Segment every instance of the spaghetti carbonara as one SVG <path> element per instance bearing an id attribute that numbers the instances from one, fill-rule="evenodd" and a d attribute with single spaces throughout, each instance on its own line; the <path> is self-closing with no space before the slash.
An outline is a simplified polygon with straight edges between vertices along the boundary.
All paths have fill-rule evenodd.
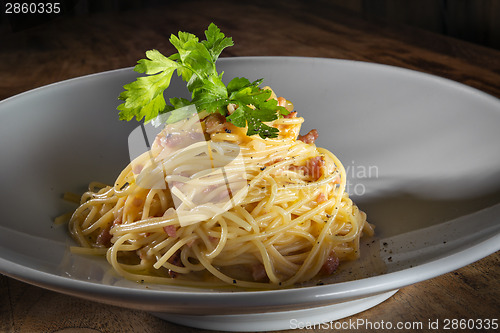
<path id="1" fill-rule="evenodd" d="M 287 287 L 324 275 L 333 274 L 341 261 L 358 259 L 360 237 L 364 234 L 373 235 L 373 228 L 366 220 L 366 215 L 355 206 L 346 192 L 346 174 L 341 162 L 329 151 L 316 146 L 317 131 L 313 130 L 301 136 L 299 132 L 304 119 L 293 112 L 268 124 L 279 129 L 279 137 L 263 139 L 256 135 L 247 136 L 245 128 L 235 127 L 219 114 L 206 115 L 202 113 L 165 126 L 157 136 L 149 150 L 132 161 L 121 173 L 112 187 L 94 183 L 83 196 L 69 223 L 70 232 L 80 246 L 72 249 L 76 253 L 103 254 L 119 274 L 129 279 L 146 282 L 209 287 L 227 285 L 263 289 Z M 280 105 L 292 111 L 294 106 L 282 97 L 278 98 L 273 93 L 272 98 L 277 98 Z"/>

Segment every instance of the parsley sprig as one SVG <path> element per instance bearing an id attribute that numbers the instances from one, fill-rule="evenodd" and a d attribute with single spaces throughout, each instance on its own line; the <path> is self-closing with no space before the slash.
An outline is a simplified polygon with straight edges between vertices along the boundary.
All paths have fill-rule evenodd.
<path id="1" fill-rule="evenodd" d="M 226 86 L 222 80 L 223 73 L 217 73 L 216 62 L 223 50 L 233 45 L 233 39 L 225 36 L 215 24 L 211 23 L 205 32 L 206 40 L 199 41 L 198 37 L 190 33 L 180 31 L 177 35 L 171 35 L 170 42 L 179 51 L 168 58 L 156 50 L 150 50 L 146 52 L 147 59 L 141 59 L 134 68 L 136 72 L 146 74 L 137 78 L 134 82 L 124 85 L 125 90 L 118 97 L 125 102 L 118 106 L 120 120 L 130 120 L 134 118 L 140 122 L 143 118 L 147 122 L 163 113 L 171 112 L 166 122 L 171 123 L 181 120 L 185 115 L 176 110 L 189 105 L 195 105 L 198 112 L 219 113 L 226 116 L 226 120 L 239 127 L 247 127 L 247 135 L 258 135 L 263 138 L 277 137 L 278 129 L 264 124 L 289 113 L 284 107 L 278 106 L 276 99 L 270 99 L 271 91 L 259 88 L 263 80 L 252 81 L 243 77 L 235 77 Z M 169 99 L 170 105 L 166 103 L 163 92 L 169 87 L 174 71 L 187 83 L 187 88 L 191 94 L 191 100 L 174 97 Z M 228 115 L 227 107 L 230 103 L 235 105 L 234 112 Z"/>

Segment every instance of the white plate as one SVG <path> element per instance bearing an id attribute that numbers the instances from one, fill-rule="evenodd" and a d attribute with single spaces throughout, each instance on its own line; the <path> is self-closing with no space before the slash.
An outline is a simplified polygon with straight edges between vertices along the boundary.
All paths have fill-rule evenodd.
<path id="1" fill-rule="evenodd" d="M 306 321 L 321 322 L 338 319 L 372 307 L 392 295 L 398 288 L 440 275 L 471 263 L 500 249 L 500 158 L 499 149 L 500 100 L 473 89 L 448 80 L 412 71 L 382 65 L 330 59 L 278 57 L 221 58 L 225 80 L 240 75 L 255 80 L 262 77 L 278 94 L 293 101 L 299 113 L 307 119 L 302 131 L 317 128 L 320 134 L 317 144 L 331 150 L 344 162 L 349 178 L 349 189 L 354 199 L 377 227 L 376 238 L 365 240 L 361 260 L 344 265 L 340 272 L 322 285 L 312 285 L 283 290 L 255 292 L 235 292 L 227 290 L 208 290 L 137 284 L 114 275 L 104 260 L 69 254 L 68 247 L 72 243 L 65 228 L 52 225 L 53 217 L 72 209 L 60 199 L 64 191 L 82 191 L 92 179 L 111 183 L 128 161 L 127 136 L 137 124 L 118 121 L 116 106 L 123 85 L 135 79 L 136 74 L 128 68 L 65 81 L 30 91 L 0 102 L 1 199 L 0 244 L 0 273 L 46 288 L 100 302 L 150 311 L 168 320 L 201 328 L 233 330 L 258 330 L 287 329 Z M 187 97 L 177 80 L 168 95 Z"/>

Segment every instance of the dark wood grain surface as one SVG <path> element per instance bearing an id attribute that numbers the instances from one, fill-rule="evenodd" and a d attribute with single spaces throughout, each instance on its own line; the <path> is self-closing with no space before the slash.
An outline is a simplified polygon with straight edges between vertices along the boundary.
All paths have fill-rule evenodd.
<path id="1" fill-rule="evenodd" d="M 363 19 L 323 1 L 271 1 L 235 2 L 219 0 L 170 2 L 151 8 L 133 11 L 100 13 L 87 16 L 63 17 L 30 29 L 0 37 L 0 100 L 37 87 L 74 77 L 134 65 L 137 59 L 142 58 L 145 50 L 155 48 L 167 53 L 172 51 L 168 42 L 169 35 L 180 30 L 201 34 L 212 20 L 237 41 L 236 45 L 225 52 L 223 56 L 238 56 L 281 55 L 351 59 L 399 66 L 433 74 L 461 82 L 500 98 L 500 52 L 405 26 Z M 147 313 L 95 303 L 45 290 L 0 275 L 0 332 L 194 332 L 199 330 L 178 326 L 161 320 Z M 429 321 L 452 319 L 500 318 L 500 251 L 479 261 L 453 272 L 402 289 L 387 301 L 369 310 L 340 321 L 345 322 L 361 319 L 373 322 L 421 322 L 423 329 L 407 331 L 438 332 L 428 328 Z M 354 329 L 346 328 L 342 332 L 354 332 Z M 313 331 L 304 329 L 297 332 Z"/>

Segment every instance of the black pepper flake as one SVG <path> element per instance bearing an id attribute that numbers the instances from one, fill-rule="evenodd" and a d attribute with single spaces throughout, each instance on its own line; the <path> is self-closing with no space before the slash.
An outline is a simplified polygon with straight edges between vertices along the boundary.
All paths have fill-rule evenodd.
<path id="1" fill-rule="evenodd" d="M 383 246 L 387 246 L 388 244 L 389 243 L 385 242 L 384 241 Z"/>
<path id="2" fill-rule="evenodd" d="M 260 170 L 262 171 L 266 169 L 265 165 L 264 167 L 261 167 Z"/>
<path id="3" fill-rule="evenodd" d="M 238 282 L 235 280 L 233 280 L 233 284 L 236 284 Z"/>
<path id="4" fill-rule="evenodd" d="M 231 130 L 226 128 L 225 131 L 227 133 L 231 133 Z"/>

